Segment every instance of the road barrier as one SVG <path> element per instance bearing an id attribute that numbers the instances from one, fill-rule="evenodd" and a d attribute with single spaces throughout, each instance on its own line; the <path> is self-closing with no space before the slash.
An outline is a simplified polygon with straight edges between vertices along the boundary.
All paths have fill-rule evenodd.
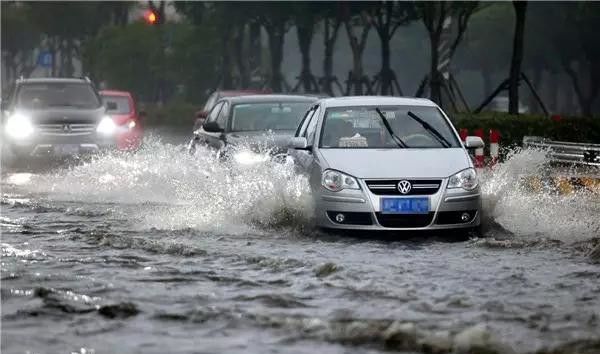
<path id="1" fill-rule="evenodd" d="M 486 158 L 485 154 L 486 148 L 481 148 L 475 149 L 474 156 L 474 164 L 476 168 L 481 169 L 487 167 L 493 167 L 499 160 L 499 147 L 501 135 L 499 131 L 495 129 L 490 129 L 488 133 L 488 139 L 485 138 L 484 129 L 480 128 L 473 131 L 473 135 L 481 138 L 485 142 L 489 142 L 488 155 Z M 469 130 L 464 128 L 459 130 L 460 139 L 464 142 L 469 134 Z"/>

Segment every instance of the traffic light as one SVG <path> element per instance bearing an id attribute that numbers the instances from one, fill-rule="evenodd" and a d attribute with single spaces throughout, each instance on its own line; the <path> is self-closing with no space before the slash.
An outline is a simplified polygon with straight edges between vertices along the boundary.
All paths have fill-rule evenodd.
<path id="1" fill-rule="evenodd" d="M 150 25 L 154 25 L 157 24 L 158 20 L 158 14 L 154 11 L 150 9 L 149 9 L 145 11 L 143 16 L 145 21 Z"/>

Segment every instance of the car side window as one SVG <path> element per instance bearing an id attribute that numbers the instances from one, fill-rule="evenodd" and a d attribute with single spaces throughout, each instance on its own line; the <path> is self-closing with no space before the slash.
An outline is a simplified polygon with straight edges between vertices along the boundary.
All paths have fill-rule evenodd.
<path id="1" fill-rule="evenodd" d="M 304 136 L 306 137 L 308 145 L 310 146 L 314 144 L 315 139 L 317 123 L 318 123 L 320 110 L 319 107 L 316 107 L 308 125 Z"/>
<path id="2" fill-rule="evenodd" d="M 224 102 L 220 111 L 216 119 L 217 124 L 222 128 L 225 129 L 226 127 L 227 122 L 227 118 L 229 115 L 229 106 L 228 102 Z"/>
<path id="3" fill-rule="evenodd" d="M 218 115 L 223 104 L 224 103 L 220 103 L 216 105 L 215 105 L 208 115 L 207 122 L 211 122 L 216 121 L 216 120 L 218 117 Z"/>
<path id="4" fill-rule="evenodd" d="M 204 111 L 208 111 L 214 106 L 216 101 L 217 101 L 217 93 L 213 93 L 207 100 L 203 109 Z"/>
<path id="5" fill-rule="evenodd" d="M 312 117 L 315 111 L 315 107 L 311 107 L 306 113 L 297 130 L 295 134 L 296 137 L 305 136 L 306 129 L 311 120 Z"/>

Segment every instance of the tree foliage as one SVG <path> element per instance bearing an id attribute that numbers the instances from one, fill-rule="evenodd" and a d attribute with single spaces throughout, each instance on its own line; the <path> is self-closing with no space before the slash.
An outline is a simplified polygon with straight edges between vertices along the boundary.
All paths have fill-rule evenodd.
<path id="1" fill-rule="evenodd" d="M 6 66 L 9 80 L 13 80 L 20 75 L 29 76 L 30 72 L 35 68 L 36 63 L 35 50 L 41 39 L 41 33 L 36 27 L 32 25 L 28 8 L 16 3 L 2 2 L 1 7 L 1 31 L 2 53 L 3 61 Z"/>
<path id="2" fill-rule="evenodd" d="M 600 38 L 597 34 L 597 30 L 600 23 L 600 3 L 588 2 L 582 2 L 567 6 L 549 5 L 548 14 L 555 26 L 548 28 L 556 53 L 560 60 L 561 66 L 570 78 L 584 115 L 591 116 L 593 104 L 597 100 L 600 93 Z"/>

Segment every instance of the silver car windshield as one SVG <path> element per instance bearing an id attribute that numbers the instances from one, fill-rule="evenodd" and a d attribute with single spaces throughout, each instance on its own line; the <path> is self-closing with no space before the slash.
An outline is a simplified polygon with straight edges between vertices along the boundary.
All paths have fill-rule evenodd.
<path id="1" fill-rule="evenodd" d="M 251 131 L 274 130 L 295 130 L 304 114 L 311 104 L 311 102 L 262 102 L 260 103 L 253 103 L 237 104 L 233 106 L 233 110 L 231 122 L 231 131 Z"/>
<path id="2" fill-rule="evenodd" d="M 325 113 L 319 148 L 404 148 L 394 139 L 393 134 L 404 143 L 406 148 L 455 148 L 461 146 L 453 130 L 437 107 L 417 106 L 360 106 L 356 107 L 342 107 L 328 108 Z M 410 116 L 409 112 L 415 115 L 437 132 L 443 139 L 436 138 L 435 133 Z M 377 110 L 383 114 L 387 122 L 388 128 Z M 392 130 L 393 135 L 389 132 L 388 127 Z M 440 141 L 445 139 L 447 143 Z"/>

